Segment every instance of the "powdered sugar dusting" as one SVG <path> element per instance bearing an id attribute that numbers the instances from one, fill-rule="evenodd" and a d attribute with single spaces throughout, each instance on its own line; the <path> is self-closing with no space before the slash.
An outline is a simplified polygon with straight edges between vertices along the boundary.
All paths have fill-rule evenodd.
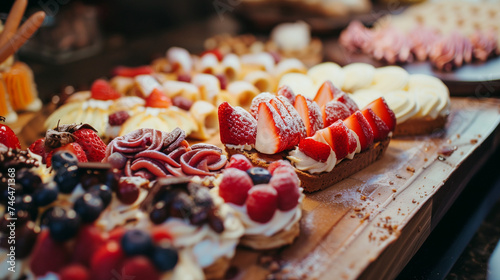
<path id="1" fill-rule="evenodd" d="M 258 119 L 258 112 L 259 104 L 263 102 L 267 102 L 271 100 L 271 99 L 275 97 L 276 96 L 268 92 L 263 92 L 258 95 L 253 99 L 249 110 L 251 115 L 252 116 L 256 119 Z"/>
<path id="2" fill-rule="evenodd" d="M 314 132 L 323 128 L 324 128 L 324 125 L 321 112 L 319 105 L 315 102 L 308 98 L 306 98 L 307 104 L 308 109 L 309 107 L 309 121 L 311 125 L 312 130 L 312 134 L 313 136 Z"/>
<path id="3" fill-rule="evenodd" d="M 338 101 L 332 100 L 326 104 L 324 111 L 324 126 L 327 127 L 329 126 L 338 120 L 343 120 L 350 116 L 351 114 L 349 108 L 344 104 Z"/>
<path id="4" fill-rule="evenodd" d="M 293 120 L 293 122 L 294 130 L 298 132 L 300 136 L 300 138 L 303 138 L 307 136 L 306 128 L 302 119 L 297 111 L 293 106 L 288 100 L 286 97 L 282 96 L 278 96 L 277 98 L 285 107 L 290 114 Z"/>

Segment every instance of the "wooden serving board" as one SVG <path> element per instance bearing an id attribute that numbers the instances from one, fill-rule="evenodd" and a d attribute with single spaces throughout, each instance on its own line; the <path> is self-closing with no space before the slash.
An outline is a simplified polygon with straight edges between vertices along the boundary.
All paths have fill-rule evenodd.
<path id="1" fill-rule="evenodd" d="M 367 168 L 323 191 L 307 195 L 303 204 L 303 217 L 301 221 L 301 233 L 295 243 L 278 251 L 258 252 L 240 247 L 233 262 L 233 272 L 237 275 L 235 279 L 394 279 L 419 248 L 464 188 L 466 184 L 500 143 L 500 100 L 452 98 L 452 108 L 446 130 L 429 136 L 400 138 L 392 140 L 384 157 Z M 450 149 L 456 148 L 451 155 L 440 155 Z M 269 265 L 268 259 L 274 260 L 281 266 Z"/>

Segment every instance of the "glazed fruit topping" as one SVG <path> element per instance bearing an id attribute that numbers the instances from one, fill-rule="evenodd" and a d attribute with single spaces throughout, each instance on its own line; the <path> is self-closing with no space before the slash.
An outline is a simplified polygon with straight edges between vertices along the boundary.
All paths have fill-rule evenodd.
<path id="1" fill-rule="evenodd" d="M 111 86 L 108 81 L 101 79 L 95 80 L 91 87 L 91 96 L 93 99 L 102 100 L 113 100 L 117 99 L 121 97 L 121 94 L 114 90 Z"/>
<path id="2" fill-rule="evenodd" d="M 300 151 L 301 151 L 308 156 L 320 162 L 326 162 L 330 154 L 331 149 L 329 145 L 323 143 L 315 140 L 315 139 L 309 137 L 301 140 L 298 147 Z"/>
<path id="3" fill-rule="evenodd" d="M 246 202 L 246 206 L 247 212 L 250 218 L 254 221 L 261 223 L 266 223 L 272 219 L 278 206 L 278 194 L 277 190 L 270 185 L 265 184 L 263 185 L 257 185 L 252 188 L 248 193 L 248 197 Z"/>
<path id="4" fill-rule="evenodd" d="M 360 111 L 356 111 L 353 115 L 344 120 L 344 124 L 350 129 L 354 131 L 357 135 L 359 139 L 361 147 L 361 151 L 365 150 L 373 143 L 374 135 L 373 131 L 370 125 L 366 119 Z"/>
<path id="5" fill-rule="evenodd" d="M 238 169 L 232 168 L 227 168 L 223 174 L 223 179 L 220 184 L 219 189 L 219 195 L 227 202 L 233 203 L 237 205 L 244 205 L 247 198 L 248 192 L 254 185 L 251 178 L 247 172 Z"/>
<path id="6" fill-rule="evenodd" d="M 218 108 L 218 113 L 220 133 L 221 142 L 224 144 L 241 145 L 255 145 L 257 129 L 257 121 L 245 110 L 239 107 L 233 107 L 226 102 L 223 102 Z"/>

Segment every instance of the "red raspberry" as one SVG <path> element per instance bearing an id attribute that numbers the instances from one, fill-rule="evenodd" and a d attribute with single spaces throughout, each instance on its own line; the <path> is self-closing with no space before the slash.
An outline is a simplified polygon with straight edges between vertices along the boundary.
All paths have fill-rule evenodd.
<path id="1" fill-rule="evenodd" d="M 149 259 L 143 256 L 136 256 L 138 257 L 133 257 L 126 260 L 125 261 L 121 270 L 121 275 L 125 277 L 129 277 L 132 279 L 142 279 L 155 280 L 160 278 L 159 272 L 157 270 Z"/>
<path id="2" fill-rule="evenodd" d="M 244 171 L 234 168 L 229 168 L 224 171 L 222 181 L 219 187 L 219 194 L 226 202 L 230 202 L 239 205 L 243 205 L 246 200 L 248 195 L 248 191 L 253 187 L 252 181 L 249 175 Z"/>
<path id="3" fill-rule="evenodd" d="M 108 241 L 113 241 L 120 242 L 122 237 L 127 230 L 123 227 L 117 227 L 115 228 L 109 232 L 108 237 Z"/>
<path id="4" fill-rule="evenodd" d="M 290 162 L 285 160 L 279 160 L 271 163 L 268 167 L 268 171 L 272 174 L 274 174 L 275 169 L 282 166 L 289 167 L 293 170 L 293 168 Z"/>
<path id="5" fill-rule="evenodd" d="M 114 274 L 120 274 L 121 269 L 123 261 L 125 258 L 124 254 L 118 242 L 110 241 L 103 246 L 97 251 L 93 255 L 90 266 L 92 273 L 92 279 L 99 280 L 107 280 L 111 279 L 117 275 Z"/>
<path id="6" fill-rule="evenodd" d="M 109 115 L 108 121 L 109 125 L 114 126 L 118 126 L 123 124 L 130 116 L 127 111 L 119 111 Z"/>
<path id="7" fill-rule="evenodd" d="M 244 171 L 246 171 L 254 166 L 252 164 L 244 155 L 238 154 L 236 154 L 232 156 L 226 168 L 235 168 Z"/>
<path id="8" fill-rule="evenodd" d="M 299 186 L 294 178 L 285 173 L 278 173 L 273 176 L 270 181 L 270 185 L 276 189 L 278 194 L 278 209 L 283 210 L 281 211 L 286 211 L 290 210 L 294 208 L 298 205 L 299 199 L 301 194 L 300 193 Z"/>
<path id="9" fill-rule="evenodd" d="M 41 276 L 45 275 L 48 271 L 57 272 L 68 263 L 69 258 L 69 254 L 66 248 L 64 243 L 59 243 L 55 242 L 52 238 L 50 238 L 48 230 L 43 230 L 39 235 L 38 239 L 32 254 L 30 264 L 30 268 L 36 276 Z"/>
<path id="10" fill-rule="evenodd" d="M 278 202 L 278 193 L 276 189 L 271 186 L 267 184 L 262 184 L 253 187 L 248 193 L 248 198 L 246 202 L 247 213 L 252 220 L 261 223 L 266 223 L 271 220 L 274 215 L 277 208 Z"/>
<path id="11" fill-rule="evenodd" d="M 88 269 L 84 266 L 80 264 L 72 264 L 62 269 L 59 273 L 59 279 L 62 280 L 86 280 L 90 279 L 90 273 Z"/>
<path id="12" fill-rule="evenodd" d="M 89 225 L 81 228 L 76 238 L 75 246 L 73 252 L 73 261 L 87 266 L 90 264 L 90 259 L 95 252 L 105 243 L 105 239 L 101 231 L 95 226 Z"/>

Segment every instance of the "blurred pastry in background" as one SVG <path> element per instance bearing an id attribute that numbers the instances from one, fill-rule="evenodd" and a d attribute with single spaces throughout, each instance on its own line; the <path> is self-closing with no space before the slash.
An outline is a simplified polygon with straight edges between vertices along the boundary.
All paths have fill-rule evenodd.
<path id="1" fill-rule="evenodd" d="M 294 0 L 277 0 L 273 1 L 257 0 L 242 0 L 243 4 L 261 7 L 267 5 L 277 5 L 280 9 L 284 9 L 292 11 L 305 12 L 320 16 L 337 17 L 348 16 L 352 14 L 362 13 L 370 11 L 372 6 L 370 0 L 304 0 L 300 1 Z"/>

